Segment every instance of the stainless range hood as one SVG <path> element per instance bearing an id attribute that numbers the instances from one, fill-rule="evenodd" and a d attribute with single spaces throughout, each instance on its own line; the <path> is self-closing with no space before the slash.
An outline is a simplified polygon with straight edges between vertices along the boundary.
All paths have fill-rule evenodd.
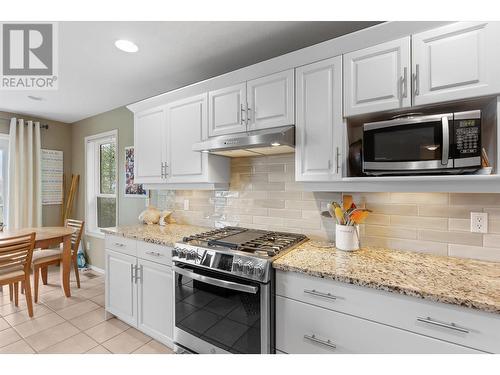
<path id="1" fill-rule="evenodd" d="M 295 141 L 295 126 L 285 126 L 228 135 L 212 137 L 205 141 L 194 144 L 192 148 L 193 151 L 206 152 L 214 154 L 232 157 L 237 157 L 267 155 L 289 153 L 294 151 Z"/>

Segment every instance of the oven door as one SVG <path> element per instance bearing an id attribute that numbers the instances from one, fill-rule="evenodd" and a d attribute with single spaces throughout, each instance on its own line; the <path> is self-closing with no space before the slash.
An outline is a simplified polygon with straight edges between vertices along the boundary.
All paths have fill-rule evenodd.
<path id="1" fill-rule="evenodd" d="M 453 168 L 453 160 L 450 156 L 450 126 L 453 126 L 453 114 L 444 114 L 442 115 L 422 116 L 410 118 L 403 118 L 380 122 L 364 124 L 363 143 L 363 169 L 365 173 L 371 174 L 425 173 L 431 171 L 438 171 Z"/>
<path id="2" fill-rule="evenodd" d="M 174 275 L 175 315 L 174 341 L 177 345 L 197 353 L 271 353 L 270 285 L 244 280 L 230 275 L 180 263 L 173 266 Z"/>

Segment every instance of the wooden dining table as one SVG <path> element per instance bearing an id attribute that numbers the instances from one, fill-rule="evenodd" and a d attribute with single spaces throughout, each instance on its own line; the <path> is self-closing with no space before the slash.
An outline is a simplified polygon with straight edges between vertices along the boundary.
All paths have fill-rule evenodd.
<path id="1" fill-rule="evenodd" d="M 71 259 L 71 237 L 76 230 L 76 228 L 60 227 L 39 227 L 16 229 L 4 229 L 4 231 L 0 232 L 0 240 L 16 236 L 32 233 L 36 233 L 35 242 L 35 248 L 46 249 L 52 247 L 58 247 L 61 243 L 63 244 L 62 265 L 60 272 L 61 278 L 61 284 L 65 297 L 71 297 L 70 286 L 70 274 L 72 266 Z M 47 269 L 42 270 L 42 279 L 45 285 L 47 281 Z"/>

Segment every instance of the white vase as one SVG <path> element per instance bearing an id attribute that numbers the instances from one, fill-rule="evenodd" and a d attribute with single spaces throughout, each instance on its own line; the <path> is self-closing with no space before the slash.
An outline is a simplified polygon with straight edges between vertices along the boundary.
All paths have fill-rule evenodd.
<path id="1" fill-rule="evenodd" d="M 354 226 L 341 225 L 337 224 L 336 227 L 336 239 L 335 237 L 336 249 L 344 251 L 354 251 L 359 249 L 359 226 L 356 225 Z"/>

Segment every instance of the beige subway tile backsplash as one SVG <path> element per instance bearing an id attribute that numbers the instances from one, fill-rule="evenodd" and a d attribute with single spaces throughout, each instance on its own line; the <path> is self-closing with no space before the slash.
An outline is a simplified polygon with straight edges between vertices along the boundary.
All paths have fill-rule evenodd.
<path id="1" fill-rule="evenodd" d="M 418 239 L 453 244 L 460 244 L 477 246 L 481 246 L 483 241 L 483 235 L 479 233 L 455 232 L 442 231 L 432 230 L 419 230 Z"/>
<path id="2" fill-rule="evenodd" d="M 306 192 L 302 183 L 294 181 L 294 154 L 280 155 L 232 159 L 231 183 L 229 191 L 194 191 L 158 192 L 165 195 L 172 201 L 166 206 L 177 209 L 173 216 L 181 223 L 188 223 L 197 225 L 214 226 L 217 221 L 254 228 L 302 233 L 315 240 L 334 242 L 335 223 L 333 219 L 322 217 L 320 212 L 327 209 L 327 204 L 334 200 L 340 202 L 342 194 L 335 192 Z M 357 206 L 369 208 L 373 211 L 360 230 L 362 246 L 380 246 L 407 251 L 412 251 L 493 261 L 500 261 L 500 194 L 413 193 L 351 193 L 345 192 L 352 195 Z M 489 216 L 489 233 L 483 234 L 470 232 L 470 212 L 487 212 Z M 184 199 L 190 199 L 190 210 L 183 210 Z"/>
<path id="3" fill-rule="evenodd" d="M 451 256 L 465 258 L 469 258 L 481 260 L 488 261 L 500 262 L 500 247 L 496 248 L 491 248 L 476 246 L 472 246 L 453 244 L 448 245 L 448 255 Z"/>

